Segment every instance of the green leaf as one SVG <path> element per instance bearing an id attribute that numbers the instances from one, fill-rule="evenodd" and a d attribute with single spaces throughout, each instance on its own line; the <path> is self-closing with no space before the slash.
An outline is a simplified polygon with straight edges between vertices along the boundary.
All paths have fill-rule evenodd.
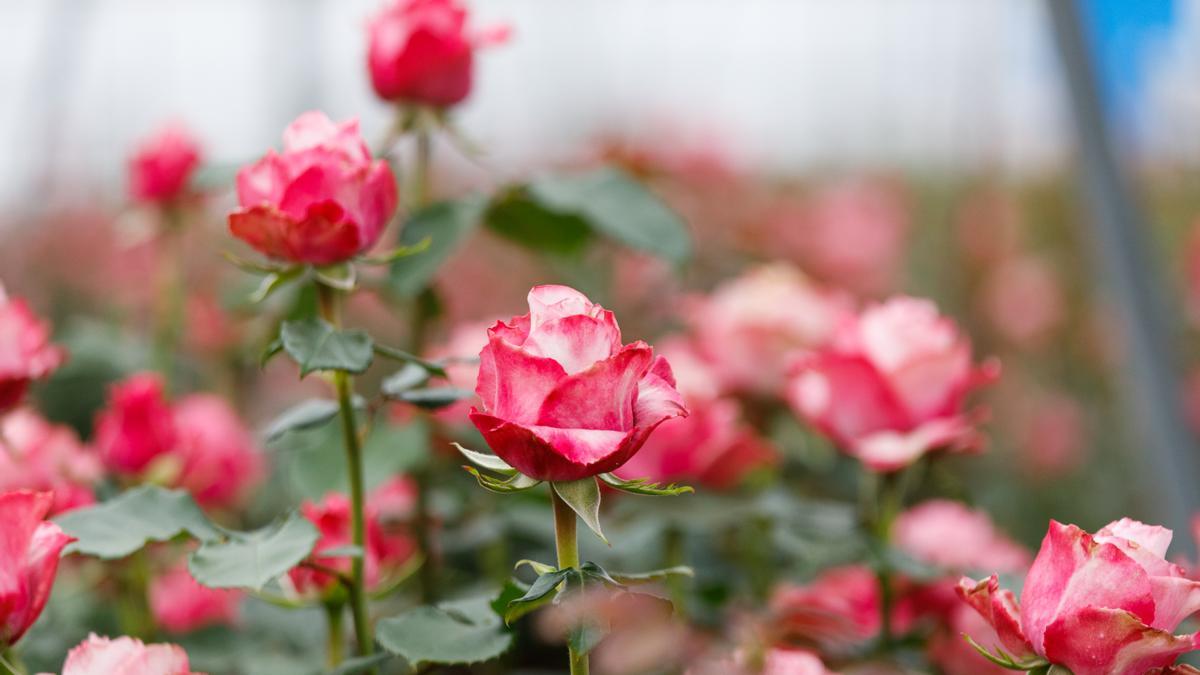
<path id="1" fill-rule="evenodd" d="M 340 331 L 321 318 L 284 322 L 281 329 L 281 337 L 284 350 L 300 365 L 302 377 L 314 371 L 340 370 L 356 374 L 364 372 L 373 360 L 373 342 L 365 332 L 360 330 Z"/>
<path id="2" fill-rule="evenodd" d="M 317 529 L 305 517 L 293 512 L 285 519 L 261 529 L 247 533 L 230 532 L 224 541 L 205 541 L 189 560 L 189 571 L 199 583 L 214 588 L 244 588 L 259 590 L 269 581 L 282 575 L 306 558 L 311 552 L 319 537 Z"/>
<path id="3" fill-rule="evenodd" d="M 595 230 L 633 248 L 645 251 L 675 263 L 686 261 L 691 256 L 691 241 L 687 226 L 681 218 L 643 185 L 624 171 L 610 167 L 570 176 L 546 176 L 530 182 L 528 188 L 530 195 L 547 208 L 581 217 Z"/>
<path id="4" fill-rule="evenodd" d="M 339 424 L 334 423 L 319 429 L 290 435 L 276 443 L 279 456 L 288 463 L 287 472 L 296 488 L 298 497 L 319 500 L 330 491 L 349 492 L 349 480 Z M 410 472 L 420 468 L 428 459 L 427 427 L 418 420 L 400 426 L 380 418 L 371 428 L 362 449 L 366 489 L 372 490 L 395 474 Z"/>
<path id="5" fill-rule="evenodd" d="M 88 508 L 74 510 L 55 519 L 65 533 L 77 539 L 66 548 L 67 553 L 79 553 L 107 559 L 122 558 L 140 549 L 149 542 L 164 542 L 182 535 L 189 535 L 204 542 L 220 538 L 220 532 L 207 518 L 187 492 L 146 485 L 126 491 L 115 498 Z"/>
<path id="6" fill-rule="evenodd" d="M 401 393 L 421 386 L 429 380 L 430 375 L 426 369 L 415 363 L 406 363 L 400 370 L 385 378 L 381 384 L 381 391 L 384 396 L 389 398 L 397 396 Z"/>
<path id="7" fill-rule="evenodd" d="M 523 491 L 534 487 L 543 482 L 518 473 L 503 479 L 496 478 L 483 473 L 471 466 L 462 467 L 474 476 L 481 487 L 493 492 L 504 494 Z"/>
<path id="8" fill-rule="evenodd" d="M 533 570 L 535 574 L 541 575 L 553 572 L 557 569 L 554 566 L 530 559 L 523 559 L 514 564 L 514 569 L 518 569 L 524 566 L 528 566 Z"/>
<path id="9" fill-rule="evenodd" d="M 568 644 L 577 654 L 589 654 L 609 632 L 608 628 L 592 621 L 586 621 L 571 630 L 568 636 Z"/>
<path id="10" fill-rule="evenodd" d="M 387 397 L 391 399 L 410 404 L 428 410 L 436 410 L 473 397 L 476 393 L 472 390 L 449 386 L 443 387 L 434 387 L 406 390 Z"/>
<path id="11" fill-rule="evenodd" d="M 379 622 L 376 631 L 378 641 L 383 648 L 404 658 L 416 669 L 425 664 L 472 664 L 496 658 L 508 650 L 512 643 L 512 637 L 490 605 L 490 597 L 441 604 L 436 607 L 422 606 Z"/>
<path id="12" fill-rule="evenodd" d="M 624 585 L 636 585 L 662 582 L 673 576 L 679 576 L 694 577 L 694 570 L 688 566 L 677 566 L 668 568 L 638 573 L 629 573 L 613 572 L 610 577 L 618 583 Z"/>
<path id="13" fill-rule="evenodd" d="M 403 245 L 413 246 L 428 238 L 430 242 L 426 250 L 420 254 L 401 258 L 392 262 L 389 274 L 389 285 L 394 292 L 403 297 L 415 296 L 428 286 L 439 267 L 458 247 L 477 226 L 484 207 L 484 201 L 476 196 L 461 200 L 434 204 L 413 214 L 405 224 L 401 232 L 400 241 Z"/>
<path id="14" fill-rule="evenodd" d="M 382 664 L 395 658 L 392 654 L 386 653 L 379 653 L 368 656 L 351 658 L 344 661 L 333 670 L 329 671 L 326 675 L 357 675 L 371 670 Z"/>
<path id="15" fill-rule="evenodd" d="M 507 475 L 515 474 L 518 471 L 496 455 L 475 451 L 464 447 L 456 442 L 451 443 L 464 457 L 477 466 L 488 470 Z"/>
<path id="16" fill-rule="evenodd" d="M 275 418 L 262 433 L 265 440 L 269 442 L 278 439 L 287 432 L 305 430 L 322 426 L 338 416 L 340 408 L 337 401 L 326 399 L 308 399 L 289 408 Z"/>
<path id="17" fill-rule="evenodd" d="M 524 595 L 508 603 L 503 617 L 506 624 L 511 625 L 514 621 L 546 604 L 553 599 L 552 595 L 556 590 L 568 577 L 579 574 L 577 570 L 571 569 L 564 569 L 551 571 L 540 574 Z"/>
<path id="18" fill-rule="evenodd" d="M 571 255 L 582 251 L 590 239 L 591 233 L 588 222 L 576 214 L 559 212 L 532 198 L 527 190 L 518 187 L 497 195 L 489 206 L 484 216 L 487 227 L 501 236 L 530 249 L 562 255 Z"/>
<path id="19" fill-rule="evenodd" d="M 373 349 L 377 355 L 394 360 L 417 365 L 421 367 L 431 375 L 446 378 L 447 374 L 442 366 L 438 364 L 405 351 L 379 344 L 374 344 Z"/>
<path id="20" fill-rule="evenodd" d="M 359 258 L 360 262 L 370 265 L 378 265 L 389 264 L 399 259 L 425 252 L 430 247 L 433 237 L 427 236 L 415 244 L 410 246 L 403 245 L 393 249 L 379 256 L 368 256 Z"/>
<path id="21" fill-rule="evenodd" d="M 259 274 L 267 274 L 283 272 L 290 268 L 286 265 L 270 262 L 250 260 L 241 257 L 228 251 L 223 251 L 222 255 L 225 259 L 236 267 L 247 272 Z"/>
<path id="22" fill-rule="evenodd" d="M 357 284 L 357 271 L 353 264 L 348 262 L 343 262 L 337 264 L 315 268 L 315 275 L 317 280 L 324 285 L 342 291 L 353 291 Z"/>
<path id="23" fill-rule="evenodd" d="M 599 520 L 599 509 L 601 497 L 598 484 L 593 476 L 575 481 L 560 481 L 552 483 L 553 489 L 600 539 L 608 545 L 608 541 L 602 532 Z"/>
<path id="24" fill-rule="evenodd" d="M 643 478 L 628 480 L 623 479 L 611 473 L 604 473 L 597 476 L 605 483 L 614 489 L 633 494 L 652 496 L 674 496 L 689 493 L 694 493 L 694 489 L 689 486 L 680 486 L 673 483 L 663 486 L 657 483 L 653 483 Z"/>
<path id="25" fill-rule="evenodd" d="M 304 275 L 305 267 L 292 267 L 282 270 L 269 273 L 265 275 L 256 289 L 247 299 L 252 303 L 260 303 L 282 287 Z"/>
<path id="26" fill-rule="evenodd" d="M 275 337 L 264 349 L 259 358 L 259 368 L 265 368 L 266 364 L 278 354 L 283 351 L 283 344 L 281 338 Z"/>

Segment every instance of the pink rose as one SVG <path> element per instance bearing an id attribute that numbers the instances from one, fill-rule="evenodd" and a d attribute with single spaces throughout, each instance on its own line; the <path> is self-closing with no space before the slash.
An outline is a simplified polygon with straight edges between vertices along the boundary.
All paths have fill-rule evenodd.
<path id="1" fill-rule="evenodd" d="M 153 373 L 138 373 L 110 387 L 107 407 L 98 414 L 94 436 L 94 443 L 108 468 L 117 473 L 127 475 L 139 475 L 157 459 L 174 449 L 178 438 L 171 409 L 164 396 L 162 379 Z"/>
<path id="2" fill-rule="evenodd" d="M 931 301 L 899 296 L 869 308 L 841 326 L 831 346 L 797 361 L 787 395 L 794 410 L 871 470 L 884 472 L 902 469 L 931 450 L 973 451 L 982 442 L 969 415 L 964 410 L 965 397 L 972 389 L 996 377 L 999 368 L 992 362 L 979 369 L 972 366 L 970 343 L 950 319 L 940 316 Z"/>
<path id="3" fill-rule="evenodd" d="M 947 569 L 965 571 L 988 569 L 1004 573 L 1016 573 L 1025 570 L 1031 560 L 1028 552 L 997 529 L 989 516 L 984 512 L 971 509 L 957 501 L 936 499 L 924 502 L 899 515 L 894 522 L 891 534 L 895 546 L 916 560 Z"/>
<path id="4" fill-rule="evenodd" d="M 387 580 L 386 575 L 406 563 L 416 551 L 416 544 L 409 531 L 406 520 L 415 504 L 415 484 L 408 478 L 396 477 L 379 487 L 368 496 L 366 507 L 366 549 L 364 559 L 364 571 L 367 585 L 373 587 Z M 321 566 L 348 573 L 351 565 L 349 557 L 322 556 L 321 552 L 352 545 L 350 500 L 345 494 L 329 493 L 320 503 L 306 502 L 301 506 L 301 513 L 315 525 L 321 535 L 313 551 L 312 560 Z M 322 594 L 332 588 L 337 580 L 329 574 L 303 565 L 289 571 L 290 581 L 297 592 L 303 594 Z"/>
<path id="5" fill-rule="evenodd" d="M 847 297 L 820 289 L 793 267 L 779 263 L 756 268 L 736 279 L 723 283 L 709 296 L 691 306 L 688 319 L 700 352 L 712 365 L 723 389 L 763 396 L 773 396 L 782 393 L 786 383 L 785 364 L 827 342 L 851 308 Z"/>
<path id="6" fill-rule="evenodd" d="M 72 539 L 55 524 L 45 520 L 53 501 L 52 494 L 18 491 L 0 495 L 0 646 L 7 647 L 17 642 L 34 623 L 42 611 L 50 594 L 56 575 L 61 551 Z"/>
<path id="7" fill-rule="evenodd" d="M 1093 536 L 1074 526 L 1053 521 L 1024 584 L 1019 608 L 1012 592 L 1000 589 L 996 575 L 979 583 L 965 577 L 959 583 L 958 594 L 994 627 L 1001 647 L 1018 659 L 1043 658 L 1051 663 L 1068 668 L 1075 675 L 1140 675 L 1154 668 L 1170 666 L 1180 654 L 1196 648 L 1197 634 L 1172 635 L 1177 626 L 1200 608 L 1200 583 L 1186 578 L 1183 569 L 1164 558 L 1173 534 L 1170 530 L 1122 518 L 1106 526 Z"/>
<path id="8" fill-rule="evenodd" d="M 66 356 L 65 351 L 49 342 L 50 331 L 48 325 L 37 318 L 24 301 L 18 298 L 9 298 L 0 284 L 0 414 L 13 408 L 20 403 L 29 385 L 33 380 L 43 378 L 62 364 Z"/>
<path id="9" fill-rule="evenodd" d="M 938 629 L 930 638 L 926 648 L 927 657 L 946 675 L 1004 675 L 1012 672 L 990 662 L 977 651 L 963 636 L 968 636 L 978 644 L 994 652 L 997 647 L 1002 647 L 994 629 L 975 610 L 959 602 L 955 607 L 949 610 L 946 625 Z"/>
<path id="10" fill-rule="evenodd" d="M 980 302 L 989 322 L 999 335 L 1018 347 L 1029 349 L 1045 346 L 1066 317 L 1067 305 L 1053 262 L 1033 255 L 1014 256 L 999 263 L 988 274 L 981 291 Z"/>
<path id="11" fill-rule="evenodd" d="M 93 485 L 102 477 L 102 467 L 99 457 L 89 448 L 81 443 L 73 430 L 67 427 L 51 424 L 30 409 L 20 408 L 0 419 L 0 492 L 23 489 L 53 493 L 53 501 L 50 513 L 55 515 L 71 509 L 92 504 L 94 500 Z"/>
<path id="12" fill-rule="evenodd" d="M 571 481 L 615 470 L 631 458 L 661 421 L 687 414 L 667 362 L 642 341 L 622 346 L 620 330 L 612 313 L 595 304 L 579 292 L 564 286 L 537 286 L 528 293 L 529 313 L 505 323 L 497 322 L 488 332 L 489 341 L 482 351 L 476 391 L 482 402 L 482 411 L 473 408 L 469 416 L 494 452 L 521 473 L 539 480 Z"/>
<path id="13" fill-rule="evenodd" d="M 186 192 L 190 178 L 201 161 L 201 151 L 198 143 L 185 128 L 177 124 L 172 124 L 143 140 L 129 161 L 129 190 L 133 199 L 140 202 L 165 204 L 176 200 Z"/>
<path id="14" fill-rule="evenodd" d="M 187 633 L 212 625 L 232 625 L 238 621 L 241 595 L 238 591 L 208 588 L 194 581 L 185 564 L 175 566 L 152 580 L 148 590 L 150 608 L 157 625 L 169 632 L 177 634 Z"/>
<path id="15" fill-rule="evenodd" d="M 397 0 L 371 20 L 368 27 L 369 48 L 368 63 L 372 84 L 377 94 L 384 100 L 442 108 L 457 104 L 467 97 L 472 88 L 473 51 L 484 44 L 506 40 L 508 29 L 504 26 L 479 35 L 471 35 L 466 28 L 467 12 L 456 0 Z"/>
<path id="16" fill-rule="evenodd" d="M 806 585 L 785 584 L 775 588 L 770 601 L 770 609 L 776 629 L 781 635 L 790 639 L 813 640 L 821 644 L 842 645 L 860 643 L 874 637 L 882 627 L 880 588 L 875 573 L 865 565 L 852 564 L 828 569 Z M 901 596 L 892 611 L 892 627 L 898 633 L 903 633 L 911 626 L 916 612 L 912 604 Z"/>
<path id="17" fill-rule="evenodd" d="M 236 505 L 252 487 L 263 479 L 265 471 L 264 458 L 253 436 L 226 401 L 214 395 L 196 394 L 184 398 L 176 404 L 173 414 L 177 441 L 171 453 L 180 460 L 180 468 L 176 485 L 187 489 L 203 507 L 224 507 Z"/>
<path id="18" fill-rule="evenodd" d="M 834 675 L 833 671 L 828 670 L 819 657 L 814 653 L 804 649 L 785 647 L 778 647 L 768 650 L 764 657 L 761 675 Z"/>
<path id="19" fill-rule="evenodd" d="M 122 637 L 113 640 L 92 635 L 70 651 L 64 664 L 62 675 L 202 675 L 191 671 L 188 656 L 181 647 L 171 644 L 146 644 L 134 638 Z"/>
<path id="20" fill-rule="evenodd" d="M 262 160 L 239 171 L 236 179 L 240 208 L 228 216 L 231 233 L 267 256 L 291 262 L 324 265 L 340 262 L 365 251 L 376 243 L 399 204 L 395 180 L 387 161 L 373 161 L 354 119 L 337 125 L 321 112 L 308 112 L 295 119 L 284 132 L 284 153 L 269 151 Z"/>

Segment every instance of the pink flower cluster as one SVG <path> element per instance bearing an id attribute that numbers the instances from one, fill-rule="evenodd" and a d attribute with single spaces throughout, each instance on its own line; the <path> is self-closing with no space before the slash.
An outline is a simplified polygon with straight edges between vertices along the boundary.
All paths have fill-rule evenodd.
<path id="1" fill-rule="evenodd" d="M 61 365 L 67 356 L 64 350 L 49 342 L 50 331 L 48 325 L 37 318 L 23 299 L 9 297 L 0 284 L 0 415 L 20 404 L 31 382 L 44 377 Z"/>
<path id="2" fill-rule="evenodd" d="M 75 508 L 92 504 L 94 500 L 93 487 L 103 475 L 103 467 L 99 458 L 92 448 L 81 443 L 74 431 L 66 427 L 52 424 L 30 409 L 21 407 L 0 419 L 0 492 L 25 489 L 46 492 L 54 495 L 50 513 L 57 514 Z"/>
<path id="3" fill-rule="evenodd" d="M 229 405 L 221 398 L 205 394 L 192 394 L 172 404 L 166 399 L 161 379 L 153 374 L 141 372 L 111 387 L 107 407 L 99 414 L 96 422 L 94 443 L 106 467 L 119 476 L 140 479 L 149 478 L 190 491 L 201 505 L 220 508 L 236 505 L 264 476 L 264 458 L 253 437 Z"/>

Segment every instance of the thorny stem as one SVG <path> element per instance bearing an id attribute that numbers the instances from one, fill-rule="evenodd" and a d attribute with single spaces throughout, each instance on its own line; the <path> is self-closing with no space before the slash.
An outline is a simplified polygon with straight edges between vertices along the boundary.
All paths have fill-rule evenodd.
<path id="1" fill-rule="evenodd" d="M 352 543 L 362 551 L 366 552 L 365 527 L 365 500 L 362 452 L 355 412 L 352 400 L 352 378 L 347 372 L 339 370 L 332 373 L 339 406 L 350 486 Z M 364 564 L 364 555 L 351 558 L 351 578 L 350 597 L 358 654 L 362 656 L 370 655 L 374 649 L 374 641 L 368 613 Z M 318 283 L 318 304 L 322 317 L 335 327 L 341 327 L 341 292 Z M 366 672 L 377 672 L 372 669 Z"/>

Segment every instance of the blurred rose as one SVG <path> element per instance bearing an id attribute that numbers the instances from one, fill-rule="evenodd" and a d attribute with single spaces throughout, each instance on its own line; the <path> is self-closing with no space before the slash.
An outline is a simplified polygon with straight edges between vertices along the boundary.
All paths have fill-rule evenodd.
<path id="1" fill-rule="evenodd" d="M 499 27 L 480 34 L 471 34 L 466 27 L 467 12 L 456 0 L 397 0 L 372 19 L 368 27 L 369 50 L 368 63 L 372 84 L 378 96 L 384 100 L 442 108 L 451 106 L 464 100 L 471 91 L 474 50 L 481 46 L 506 39 L 508 27 Z"/>
<path id="2" fill-rule="evenodd" d="M 152 373 L 138 373 L 110 387 L 107 406 L 98 414 L 95 427 L 94 443 L 107 467 L 117 473 L 134 477 L 146 470 L 154 461 L 172 450 L 178 439 L 171 409 L 165 397 L 161 377 Z"/>
<path id="3" fill-rule="evenodd" d="M 196 582 L 184 563 L 175 566 L 152 580 L 148 590 L 150 607 L 156 624 L 170 633 L 181 634 L 191 632 L 211 625 L 233 625 L 238 621 L 241 595 L 238 591 L 208 588 Z"/>
<path id="4" fill-rule="evenodd" d="M 410 513 L 415 497 L 415 485 L 409 479 L 397 477 L 379 487 L 368 496 L 366 506 L 366 549 L 364 557 L 364 572 L 367 585 L 373 587 L 387 581 L 387 575 L 402 566 L 416 551 L 416 544 L 402 519 Z M 316 564 L 344 573 L 350 573 L 351 558 L 343 556 L 323 556 L 320 552 L 352 545 L 352 521 L 350 500 L 345 494 L 329 493 L 320 503 L 306 502 L 301 506 L 301 513 L 318 528 L 320 536 L 311 557 Z M 291 569 L 288 574 L 294 588 L 300 595 L 323 594 L 334 586 L 336 579 L 325 572 L 302 565 Z"/>
<path id="5" fill-rule="evenodd" d="M 199 144 L 185 128 L 177 124 L 172 124 L 160 130 L 142 141 L 129 161 L 129 191 L 135 201 L 162 204 L 176 200 L 186 192 L 191 176 L 201 161 L 201 152 Z"/>
<path id="6" fill-rule="evenodd" d="M 993 628 L 972 608 L 960 603 L 949 611 L 947 626 L 938 629 L 931 637 L 926 648 L 926 653 L 931 662 L 938 666 L 945 675 L 1002 675 L 1010 671 L 988 661 L 963 637 L 968 636 L 978 644 L 994 652 L 997 647 L 1003 648 Z"/>
<path id="7" fill-rule="evenodd" d="M 777 263 L 755 268 L 736 279 L 723 283 L 709 296 L 691 306 L 688 318 L 700 352 L 712 365 L 724 389 L 769 396 L 782 394 L 786 380 L 783 364 L 826 343 L 851 310 L 849 300 L 843 296 L 821 289 L 813 284 L 797 270 L 785 264 Z"/>
<path id="8" fill-rule="evenodd" d="M 323 113 L 314 111 L 301 115 L 284 131 L 284 153 L 269 152 L 259 162 L 241 169 L 236 177 L 240 208 L 228 216 L 231 232 L 265 255 L 290 262 L 323 265 L 338 263 L 365 251 L 376 243 L 399 204 L 395 180 L 387 161 L 373 161 L 354 119 L 336 125 Z"/>
<path id="9" fill-rule="evenodd" d="M 188 656 L 181 647 L 171 644 L 146 644 L 134 638 L 122 637 L 115 639 L 103 638 L 92 634 L 82 643 L 70 650 L 63 667 L 62 675 L 202 675 L 191 671 Z"/>
<path id="10" fill-rule="evenodd" d="M 977 370 L 971 364 L 971 344 L 950 319 L 941 316 L 931 301 L 901 296 L 868 308 L 855 320 L 844 322 L 832 346 L 798 361 L 788 392 L 794 410 L 871 470 L 884 472 L 902 469 L 931 450 L 971 451 L 982 441 L 963 405 L 968 392 L 996 376 L 998 366 L 992 362 Z"/>
<path id="11" fill-rule="evenodd" d="M 0 415 L 20 404 L 31 381 L 45 377 L 63 363 L 66 357 L 65 351 L 49 342 L 50 331 L 48 325 L 37 318 L 21 298 L 9 298 L 0 284 Z"/>
<path id="12" fill-rule="evenodd" d="M 93 485 L 102 477 L 102 467 L 98 456 L 89 448 L 83 445 L 73 430 L 67 427 L 51 424 L 30 409 L 21 408 L 0 419 L 0 492 L 23 489 L 42 491 L 53 494 L 51 516 L 71 509 L 92 504 L 94 500 Z"/>
<path id="13" fill-rule="evenodd" d="M 477 381 L 479 369 L 479 354 L 488 342 L 488 328 L 495 322 L 468 322 L 455 327 L 447 341 L 430 351 L 427 356 L 432 360 L 444 360 L 449 385 L 464 390 L 474 390 Z M 468 424 L 470 409 L 479 401 L 474 397 L 470 399 L 459 401 L 436 412 L 435 415 L 444 422 L 452 424 Z"/>
<path id="14" fill-rule="evenodd" d="M 1017 442 L 1021 465 L 1027 475 L 1043 481 L 1071 472 L 1083 463 L 1087 449 L 1087 423 L 1084 409 L 1077 400 L 1066 394 L 1050 392 L 1036 393 L 1019 401 L 1020 416 L 1010 424 Z"/>
<path id="15" fill-rule="evenodd" d="M 18 641 L 39 617 L 50 594 L 56 575 L 61 551 L 72 539 L 55 524 L 45 520 L 53 503 L 52 494 L 27 491 L 18 491 L 0 494 L 0 646 L 5 649 Z"/>
<path id="16" fill-rule="evenodd" d="M 859 643 L 874 637 L 881 628 L 881 605 L 878 581 L 874 572 L 865 565 L 847 565 L 828 569 L 806 585 L 785 584 L 775 588 L 770 601 L 770 610 L 776 632 L 785 640 L 811 640 L 831 646 Z M 897 633 L 904 633 L 912 623 L 915 614 L 910 603 L 901 598 L 893 607 L 892 626 Z"/>
<path id="17" fill-rule="evenodd" d="M 778 240 L 805 269 L 824 281 L 866 296 L 893 291 L 904 258 L 910 225 L 905 203 L 899 191 L 885 182 L 860 179 L 825 184 L 819 187 L 801 211 L 784 210 L 776 213 Z"/>
<path id="18" fill-rule="evenodd" d="M 916 560 L 943 568 L 958 571 L 988 570 L 1004 573 L 1017 573 L 1023 571 L 1030 563 L 1030 553 L 998 530 L 986 512 L 970 509 L 958 501 L 934 499 L 922 503 L 899 515 L 894 522 L 891 533 L 892 540 L 896 547 Z"/>
<path id="19" fill-rule="evenodd" d="M 1020 347 L 1031 348 L 1043 345 L 1063 322 L 1066 302 L 1054 269 L 1046 260 L 1031 255 L 1006 259 L 990 271 L 984 283 L 981 299 L 985 315 L 991 325 L 1003 338 Z"/>
<path id="20" fill-rule="evenodd" d="M 537 286 L 528 293 L 529 313 L 512 319 L 510 323 L 497 322 L 488 332 L 489 344 L 483 349 L 476 391 L 482 402 L 483 412 L 473 408 L 470 417 L 495 453 L 523 474 L 540 480 L 561 481 L 575 480 L 618 469 L 640 448 L 652 431 L 664 420 L 687 415 L 667 361 L 641 341 L 622 346 L 620 330 L 612 313 L 595 304 L 576 290 L 562 286 Z"/>
<path id="21" fill-rule="evenodd" d="M 253 436 L 226 401 L 214 395 L 196 394 L 184 398 L 177 403 L 174 410 L 174 421 L 177 441 L 172 453 L 180 460 L 180 470 L 175 484 L 188 490 L 203 507 L 226 507 L 235 505 L 265 476 L 264 458 Z"/>
<path id="22" fill-rule="evenodd" d="M 1183 569 L 1164 558 L 1173 534 L 1170 530 L 1125 519 L 1111 523 L 1092 536 L 1077 527 L 1053 521 L 1025 581 L 1019 609 L 1011 591 L 1000 590 L 997 575 L 978 583 L 963 577 L 958 588 L 960 596 L 994 627 L 1002 648 L 1019 660 L 1038 656 L 1069 669 L 1076 675 L 1140 675 L 1151 669 L 1171 665 L 1179 655 L 1195 648 L 1197 635 L 1172 636 L 1171 631 L 1200 608 L 1200 583 L 1186 578 Z"/>
<path id="23" fill-rule="evenodd" d="M 196 293 L 189 296 L 186 307 L 187 319 L 185 324 L 188 328 L 184 337 L 191 349 L 206 354 L 220 354 L 236 347 L 241 339 L 241 328 L 235 318 L 209 293 Z"/>

